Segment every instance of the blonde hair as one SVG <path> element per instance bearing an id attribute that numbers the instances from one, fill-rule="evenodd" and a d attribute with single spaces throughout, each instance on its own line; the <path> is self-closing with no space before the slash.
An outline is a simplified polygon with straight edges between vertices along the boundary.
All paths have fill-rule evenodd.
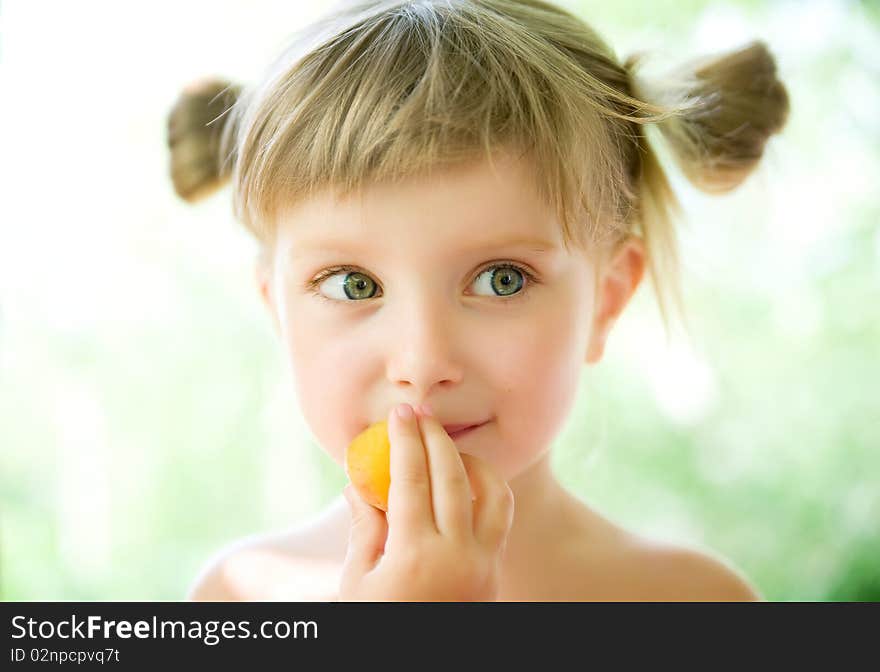
<path id="1" fill-rule="evenodd" d="M 706 193 L 730 192 L 754 170 L 769 137 L 783 128 L 790 108 L 786 89 L 776 76 L 776 64 L 764 42 L 756 41 L 736 50 L 696 59 L 648 82 L 639 75 L 643 52 L 619 62 L 611 48 L 580 17 L 542 0 L 371 0 L 342 3 L 322 19 L 300 30 L 258 82 L 246 88 L 221 79 L 201 81 L 184 90 L 168 117 L 173 187 L 183 199 L 194 203 L 232 179 L 234 216 L 260 241 L 262 251 L 272 248 L 278 211 L 329 186 L 343 195 L 376 181 L 395 180 L 491 155 L 496 148 L 513 148 L 531 161 L 540 195 L 558 215 L 566 244 L 588 249 L 600 261 L 630 234 L 644 240 L 649 271 L 668 338 L 670 300 L 684 319 L 675 219 L 681 207 L 644 132 L 646 124 L 655 123 L 687 180 Z"/>

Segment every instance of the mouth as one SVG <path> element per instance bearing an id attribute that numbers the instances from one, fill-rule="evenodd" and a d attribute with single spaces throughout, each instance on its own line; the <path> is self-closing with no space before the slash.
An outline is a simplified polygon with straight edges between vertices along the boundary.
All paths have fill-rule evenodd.
<path id="1" fill-rule="evenodd" d="M 465 427 L 457 426 L 444 426 L 444 430 L 446 430 L 448 435 L 455 441 L 461 440 L 489 422 L 487 421 L 475 425 L 463 426 Z"/>

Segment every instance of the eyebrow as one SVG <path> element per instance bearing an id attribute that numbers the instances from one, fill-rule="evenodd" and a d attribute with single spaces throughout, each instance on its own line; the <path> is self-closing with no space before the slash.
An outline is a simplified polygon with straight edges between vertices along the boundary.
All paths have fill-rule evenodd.
<path id="1" fill-rule="evenodd" d="M 556 249 L 557 245 L 548 241 L 532 238 L 515 238 L 503 240 L 482 242 L 463 248 L 458 252 L 467 253 L 502 248 L 519 248 L 538 253 L 547 253 Z M 360 247 L 359 243 L 347 240 L 332 241 L 328 240 L 307 240 L 302 243 L 295 244 L 291 246 L 290 256 L 296 257 L 308 252 L 324 251 L 343 254 L 347 254 L 357 251 Z"/>

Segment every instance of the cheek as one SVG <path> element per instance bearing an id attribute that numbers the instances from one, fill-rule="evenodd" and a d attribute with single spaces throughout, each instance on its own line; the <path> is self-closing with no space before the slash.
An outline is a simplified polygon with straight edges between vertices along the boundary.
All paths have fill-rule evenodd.
<path id="1" fill-rule="evenodd" d="M 299 407 L 306 423 L 322 448 L 339 464 L 343 464 L 345 447 L 365 420 L 359 417 L 358 412 L 366 405 L 356 396 L 365 389 L 367 357 L 357 351 L 357 344 L 309 328 L 291 330 L 286 335 L 286 345 L 290 360 Z"/>
<path id="2" fill-rule="evenodd" d="M 572 319 L 574 313 L 564 311 L 544 314 L 541 319 L 530 323 L 538 326 L 518 330 L 515 338 L 506 340 L 493 359 L 497 384 L 495 406 L 498 425 L 498 445 L 485 447 L 491 453 L 486 455 L 503 471 L 508 479 L 513 477 L 549 448 L 564 422 L 576 397 L 581 375 L 586 342 L 581 322 Z"/>

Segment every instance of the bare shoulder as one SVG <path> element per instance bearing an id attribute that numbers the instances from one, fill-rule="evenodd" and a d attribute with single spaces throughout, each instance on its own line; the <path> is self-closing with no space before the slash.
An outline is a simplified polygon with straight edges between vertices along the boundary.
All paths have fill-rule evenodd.
<path id="1" fill-rule="evenodd" d="M 574 507 L 575 532 L 569 535 L 571 551 L 557 573 L 566 584 L 555 592 L 561 595 L 577 594 L 579 600 L 590 601 L 759 601 L 763 599 L 742 573 L 721 557 L 708 551 L 658 540 L 629 529 L 578 499 Z"/>
<path id="2" fill-rule="evenodd" d="M 642 579 L 641 586 L 647 599 L 654 601 L 763 601 L 762 597 L 739 570 L 726 560 L 709 551 L 686 546 L 681 546 L 639 538 L 631 546 L 628 554 L 632 569 L 637 568 Z"/>
<path id="3" fill-rule="evenodd" d="M 252 535 L 231 543 L 213 555 L 204 565 L 187 591 L 187 599 L 194 601 L 327 601 L 335 599 L 344 551 L 340 552 L 339 532 L 325 513 L 289 531 Z"/>
<path id="4" fill-rule="evenodd" d="M 331 559 L 292 551 L 288 546 L 294 539 L 288 534 L 282 538 L 278 535 L 268 535 L 246 539 L 229 545 L 210 558 L 194 580 L 187 593 L 188 601 L 334 601 L 342 564 Z"/>
<path id="5" fill-rule="evenodd" d="M 187 591 L 186 599 L 192 601 L 234 601 L 242 599 L 237 590 L 235 583 L 227 570 L 227 562 L 238 553 L 250 547 L 258 547 L 259 543 L 256 538 L 248 538 L 231 543 L 211 556 L 201 568 L 189 587 Z"/>

